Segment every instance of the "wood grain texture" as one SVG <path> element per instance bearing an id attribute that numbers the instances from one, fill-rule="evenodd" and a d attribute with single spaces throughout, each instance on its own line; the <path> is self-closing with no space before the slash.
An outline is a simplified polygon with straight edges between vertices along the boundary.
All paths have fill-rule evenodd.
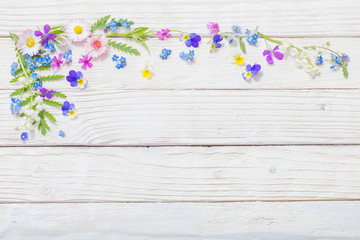
<path id="1" fill-rule="evenodd" d="M 159 90 L 135 91 L 102 90 L 90 89 L 86 91 L 74 90 L 68 94 L 70 101 L 76 103 L 78 118 L 73 120 L 63 116 L 60 110 L 56 110 L 58 119 L 56 126 L 52 125 L 53 131 L 45 137 L 38 133 L 29 137 L 28 145 L 40 144 L 45 145 L 165 145 L 231 145 L 276 144 L 360 144 L 360 90 L 283 90 L 263 91 L 255 90 L 233 91 L 212 90 L 164 91 Z M 0 146 L 17 145 L 22 144 L 18 132 L 13 129 L 21 125 L 23 120 L 13 117 L 13 121 L 9 121 L 9 116 L 5 114 L 0 117 Z M 0 94 L 0 110 L 4 113 L 9 112 L 8 90 L 2 90 Z M 67 137 L 63 139 L 57 136 L 59 130 L 63 130 L 67 133 Z"/>
<path id="2" fill-rule="evenodd" d="M 136 202 L 149 201 L 153 202 L 166 201 L 206 201 L 285 200 L 360 199 L 360 149 L 356 146 L 310 146 L 284 147 L 185 147 L 143 148 L 63 148 L 0 148 L 0 203 L 25 202 Z"/>
<path id="3" fill-rule="evenodd" d="M 360 2 L 356 0 L 347 0 L 343 1 L 333 0 L 320 1 L 306 0 L 299 1 L 277 0 L 270 1 L 264 0 L 244 0 L 240 1 L 236 0 L 217 1 L 213 0 L 171 0 L 149 1 L 143 0 L 121 1 L 106 1 L 90 0 L 86 1 L 74 0 L 51 1 L 43 0 L 30 1 L 22 0 L 15 1 L 2 1 L 0 10 L 2 14 L 0 36 L 6 36 L 9 31 L 23 31 L 25 23 L 28 27 L 42 26 L 47 23 L 52 25 L 64 23 L 70 19 L 77 18 L 84 18 L 91 22 L 102 16 L 110 14 L 116 17 L 129 18 L 136 22 L 138 26 L 146 26 L 156 29 L 164 27 L 186 31 L 194 31 L 198 33 L 207 33 L 206 24 L 210 21 L 218 21 L 223 29 L 229 29 L 234 23 L 238 23 L 247 28 L 255 28 L 258 24 L 263 31 L 271 35 L 292 36 L 300 37 L 309 36 L 359 36 L 360 28 L 360 17 L 359 12 Z"/>
<path id="4" fill-rule="evenodd" d="M 205 239 L 226 240 L 250 239 L 255 240 L 302 240 L 325 239 L 354 240 L 360 238 L 360 231 L 358 227 L 360 220 L 360 202 L 323 202 L 275 203 L 253 202 L 255 203 L 188 203 L 116 204 L 23 204 L 1 205 L 0 212 L 0 236 L 2 240 L 10 240 L 31 239 L 46 240 L 50 239 L 59 240 L 96 240 L 100 239 L 115 240 L 121 239 L 144 240 L 154 239 L 195 240 Z"/>
<path id="5" fill-rule="evenodd" d="M 313 79 L 303 70 L 296 67 L 294 59 L 288 53 L 283 61 L 275 61 L 275 65 L 268 65 L 261 52 L 266 48 L 264 41 L 260 40 L 257 47 L 247 45 L 246 61 L 243 66 L 237 66 L 231 63 L 229 56 L 231 52 L 239 51 L 238 43 L 233 43 L 230 48 L 227 42 L 215 53 L 211 54 L 207 45 L 209 38 L 204 38 L 200 47 L 195 50 L 196 59 L 194 64 L 188 64 L 179 58 L 179 52 L 190 50 L 184 44 L 177 39 L 170 39 L 163 42 L 152 38 L 148 43 L 151 50 L 150 56 L 143 48 L 134 42 L 124 41 L 138 48 L 143 54 L 139 57 L 126 55 L 112 50 L 105 59 L 94 61 L 94 68 L 84 71 L 84 75 L 89 81 L 89 89 L 109 89 L 113 90 L 132 89 L 170 89 L 174 90 L 183 89 L 305 89 L 322 88 L 326 89 L 335 88 L 343 89 L 354 88 L 360 88 L 359 74 L 360 76 L 360 55 L 355 53 L 360 51 L 360 38 L 336 38 L 328 39 L 331 43 L 333 48 L 349 54 L 351 59 L 349 66 L 349 76 L 346 80 L 342 75 L 341 69 L 337 71 L 329 70 L 330 64 L 326 63 L 320 67 L 321 75 Z M 7 82 L 12 79 L 10 72 L 10 65 L 15 59 L 14 46 L 11 39 L 0 39 L 0 45 L 5 47 L 0 49 L 0 76 L 4 76 L 1 81 L 0 89 L 9 89 L 11 85 Z M 246 64 L 253 64 L 259 62 L 262 66 L 261 76 L 249 82 L 244 81 L 241 75 L 245 70 Z M 70 69 L 81 70 L 78 60 L 84 52 L 82 47 L 70 45 L 74 53 L 72 66 L 63 66 L 61 70 L 56 72 L 67 75 Z M 118 54 L 127 58 L 127 67 L 120 70 L 115 69 L 115 65 L 111 60 L 112 54 Z M 314 38 L 306 39 L 290 39 L 299 46 L 325 43 L 325 39 Z M 141 77 L 141 70 L 148 61 L 153 67 L 153 77 L 150 81 Z M 70 88 L 69 83 L 65 80 L 59 83 L 46 85 L 65 92 Z M 168 60 L 162 60 L 159 56 L 162 48 L 172 49 L 172 54 Z"/>

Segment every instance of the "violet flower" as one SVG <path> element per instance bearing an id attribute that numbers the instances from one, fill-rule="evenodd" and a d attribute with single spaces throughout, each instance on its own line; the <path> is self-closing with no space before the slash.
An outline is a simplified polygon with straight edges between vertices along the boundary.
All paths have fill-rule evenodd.
<path id="1" fill-rule="evenodd" d="M 62 57 L 63 59 L 63 55 L 61 52 L 58 57 L 58 59 L 55 55 L 52 59 L 53 63 L 52 62 L 51 67 L 53 69 L 62 67 L 61 66 L 62 63 L 63 65 Z"/>
<path id="2" fill-rule="evenodd" d="M 218 23 L 208 22 L 207 27 L 210 31 L 211 34 L 218 33 L 220 31 Z"/>
<path id="3" fill-rule="evenodd" d="M 274 62 L 272 56 L 273 53 L 274 57 L 278 59 L 278 60 L 282 60 L 284 56 L 284 54 L 278 51 L 279 49 L 279 45 L 277 45 L 272 51 L 270 50 L 264 50 L 263 55 L 264 56 L 266 56 L 266 60 L 269 64 L 273 64 Z"/>
<path id="4" fill-rule="evenodd" d="M 89 69 L 94 65 L 90 62 L 92 59 L 91 55 L 90 58 L 88 55 L 84 55 L 82 59 L 81 57 L 78 62 L 78 63 L 82 64 L 80 63 L 84 64 L 82 65 L 82 69 L 86 70 L 88 66 Z"/>
<path id="5" fill-rule="evenodd" d="M 56 36 L 54 33 L 49 33 L 50 29 L 51 29 L 50 25 L 46 24 L 43 29 L 44 29 L 44 33 L 43 33 L 40 31 L 39 30 L 35 31 L 34 35 L 38 37 L 41 37 L 43 39 L 41 43 L 44 47 L 45 44 L 48 44 L 48 40 L 50 40 L 54 41 Z"/>
<path id="6" fill-rule="evenodd" d="M 56 91 L 52 90 L 48 90 L 45 88 L 41 88 L 39 89 L 40 93 L 40 97 L 45 98 L 46 96 L 49 100 L 50 99 L 53 97 L 53 93 L 54 95 Z"/>
<path id="7" fill-rule="evenodd" d="M 197 48 L 199 45 L 200 40 L 201 42 L 201 37 L 195 33 L 191 33 L 189 34 L 183 34 L 180 38 L 180 39 L 184 39 L 185 41 L 185 45 L 188 47 L 194 46 L 192 47 Z"/>
<path id="8" fill-rule="evenodd" d="M 161 29 L 161 31 L 158 31 L 155 33 L 159 36 L 159 40 L 163 41 L 165 38 L 169 38 L 171 36 L 170 31 L 171 30 L 167 28 L 165 29 Z"/>

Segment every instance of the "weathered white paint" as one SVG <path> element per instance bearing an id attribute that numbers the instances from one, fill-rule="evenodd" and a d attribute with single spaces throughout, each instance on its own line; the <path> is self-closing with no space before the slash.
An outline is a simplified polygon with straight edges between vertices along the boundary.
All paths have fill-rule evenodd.
<path id="1" fill-rule="evenodd" d="M 360 206 L 359 202 L 253 202 L 245 203 L 155 203 L 85 204 L 5 204 L 0 207 L 0 236 L 2 240 L 12 240 L 29 239 L 46 240 L 50 239 L 59 240 L 96 240 L 101 239 L 116 240 L 121 239 L 150 240 L 157 239 L 196 240 L 205 239 L 228 240 L 248 239 L 257 240 L 302 240 L 325 239 L 351 240 L 359 239 Z"/>
<path id="2" fill-rule="evenodd" d="M 188 0 L 160 0 L 155 2 L 146 0 L 118 1 L 106 1 L 90 0 L 86 1 L 74 0 L 51 1 L 41 0 L 32 1 L 22 0 L 16 1 L 2 1 L 0 10 L 3 17 L 1 24 L 0 35 L 7 35 L 9 31 L 22 31 L 25 25 L 32 27 L 48 24 L 56 24 L 63 23 L 73 18 L 84 18 L 92 22 L 100 17 L 108 14 L 120 18 L 128 18 L 134 21 L 140 26 L 146 26 L 156 29 L 167 27 L 184 31 L 193 31 L 199 33 L 208 33 L 206 26 L 207 22 L 212 21 L 221 23 L 221 31 L 225 31 L 237 22 L 244 28 L 255 28 L 258 24 L 264 32 L 272 35 L 291 36 L 301 37 L 306 36 L 359 36 L 360 28 L 360 19 L 359 12 L 360 4 L 358 0 L 346 0 L 342 1 L 334 0 L 319 1 L 309 0 L 296 1 L 280 0 L 269 1 L 265 0 L 239 0 L 198 0 L 194 1 Z"/>
<path id="3" fill-rule="evenodd" d="M 18 147 L 0 149 L 0 202 L 8 204 L 0 205 L 0 239 L 9 240 L 38 239 L 42 240 L 125 239 L 139 240 L 158 239 L 342 239 L 359 239 L 359 203 L 350 201 L 332 202 L 284 202 L 284 200 L 344 200 L 359 199 L 359 151 L 357 146 L 302 146 L 203 147 L 126 148 L 68 147 L 64 145 L 114 145 L 289 144 L 359 144 L 359 63 L 360 2 L 356 0 L 297 1 L 275 0 L 244 1 L 184 0 L 151 2 L 143 0 L 123 1 L 72 0 L 52 1 L 39 0 L 33 1 L 1 1 L 0 40 L 0 146 L 13 145 Z M 109 58 L 95 63 L 95 67 L 84 73 L 90 83 L 88 89 L 82 92 L 69 87 L 65 81 L 51 85 L 69 94 L 69 100 L 74 101 L 79 111 L 79 119 L 71 122 L 61 117 L 49 137 L 36 137 L 24 148 L 9 115 L 9 66 L 14 57 L 8 31 L 19 32 L 29 27 L 63 23 L 72 18 L 83 17 L 90 21 L 107 14 L 133 19 L 139 25 L 155 29 L 166 27 L 196 32 L 204 37 L 201 48 L 196 50 L 196 65 L 187 65 L 178 59 L 179 52 L 187 49 L 175 37 L 162 43 L 154 38 L 148 42 L 153 55 L 144 54 L 140 57 L 127 56 L 128 66 L 120 71 L 115 70 Z M 261 40 L 257 48 L 249 47 L 246 63 L 260 62 L 263 66 L 263 77 L 248 84 L 241 79 L 243 68 L 227 64 L 227 47 L 210 56 L 206 44 L 210 36 L 205 26 L 208 21 L 218 21 L 223 32 L 236 22 L 244 28 L 259 25 L 262 32 L 282 38 L 289 37 L 292 42 L 302 45 L 330 40 L 334 48 L 350 54 L 349 79 L 343 79 L 340 72 L 332 73 L 323 65 L 321 77 L 312 80 L 295 67 L 292 61 L 276 61 L 274 66 L 267 65 L 261 54 L 264 45 Z M 154 65 L 154 78 L 150 80 L 141 79 L 139 70 L 149 59 Z M 157 56 L 163 47 L 172 48 L 173 54 L 168 61 L 161 61 Z M 203 201 L 236 201 L 271 200 L 280 202 L 247 202 L 207 203 Z M 76 62 L 82 52 L 75 49 L 73 68 L 80 69 Z M 68 136 L 63 140 L 56 135 L 58 129 L 66 130 Z M 47 145 L 60 145 L 56 148 L 29 147 L 30 144 Z M 170 201 L 176 203 L 153 203 L 159 201 Z M 200 203 L 185 203 L 181 201 L 196 201 Z"/>
<path id="4" fill-rule="evenodd" d="M 0 148 L 0 202 L 90 202 L 115 201 L 211 201 L 268 200 L 309 200 L 332 199 L 360 199 L 360 149 L 356 146 L 284 147 L 172 147 L 150 148 L 80 148 L 76 147 L 42 148 L 37 147 L 11 148 Z"/>

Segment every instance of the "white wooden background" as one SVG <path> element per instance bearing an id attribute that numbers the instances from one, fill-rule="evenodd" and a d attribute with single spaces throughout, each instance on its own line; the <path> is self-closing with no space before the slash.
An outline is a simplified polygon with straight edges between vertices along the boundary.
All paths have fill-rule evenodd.
<path id="1" fill-rule="evenodd" d="M 165 239 L 305 239 L 360 239 L 360 80 L 360 0 L 305 0 L 299 1 L 277 0 L 159 0 L 155 1 L 77 0 L 0 0 L 0 39 L 0 240 L 48 239 L 65 240 L 129 239 L 134 240 Z M 8 36 L 9 31 L 18 33 L 29 27 L 33 28 L 38 25 L 65 23 L 68 19 L 81 17 L 91 22 L 105 14 L 132 19 L 139 26 L 148 26 L 154 29 L 165 27 L 187 31 L 194 31 L 203 36 L 202 44 L 196 51 L 196 64 L 191 65 L 181 62 L 177 55 L 186 48 L 175 37 L 163 42 L 154 38 L 149 41 L 152 56 L 143 51 L 141 57 L 127 56 L 128 66 L 123 70 L 117 71 L 110 59 L 95 63 L 95 67 L 86 73 L 90 86 L 84 91 L 70 89 L 66 81 L 54 84 L 56 88 L 67 93 L 77 106 L 79 117 L 74 122 L 59 116 L 59 122 L 48 136 L 35 135 L 25 146 L 19 139 L 19 133 L 14 130 L 18 122 L 12 120 L 9 110 L 10 76 L 9 67 L 14 58 L 13 45 Z M 267 65 L 262 55 L 264 44 L 261 39 L 257 47 L 248 47 L 247 62 L 260 62 L 264 73 L 260 80 L 247 83 L 240 77 L 243 69 L 230 64 L 226 60 L 227 47 L 210 56 L 206 43 L 210 37 L 206 28 L 207 21 L 218 22 L 224 31 L 234 23 L 251 28 L 259 25 L 262 32 L 278 38 L 288 38 L 297 44 L 320 43 L 330 40 L 333 48 L 346 52 L 350 55 L 349 78 L 343 79 L 340 72 L 331 72 L 324 66 L 320 77 L 311 80 L 303 71 L 296 68 L 292 59 L 278 62 L 273 66 Z M 153 64 L 154 76 L 150 81 L 141 77 L 140 70 L 149 59 Z M 168 61 L 159 60 L 158 54 L 163 47 L 171 48 L 174 52 Z M 67 136 L 63 139 L 57 137 L 58 129 L 66 130 Z M 80 49 L 74 49 L 74 60 L 80 56 Z"/>

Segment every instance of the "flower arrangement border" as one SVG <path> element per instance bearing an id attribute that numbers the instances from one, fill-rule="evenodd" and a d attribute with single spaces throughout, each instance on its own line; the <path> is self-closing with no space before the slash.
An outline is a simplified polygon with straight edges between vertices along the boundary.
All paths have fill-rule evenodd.
<path id="1" fill-rule="evenodd" d="M 19 35 L 10 32 L 10 37 L 14 41 L 17 60 L 11 64 L 11 73 L 13 77 L 10 83 L 20 86 L 10 94 L 11 99 L 10 108 L 12 115 L 25 119 L 23 125 L 18 127 L 21 132 L 20 139 L 25 142 L 29 139 L 29 132 L 36 128 L 45 136 L 50 130 L 48 122 L 57 122 L 55 117 L 48 107 L 60 109 L 63 115 L 72 118 L 76 116 L 75 104 L 70 102 L 64 93 L 51 89 L 47 89 L 44 85 L 48 82 L 66 79 L 72 87 L 77 87 L 82 90 L 86 88 L 88 83 L 82 71 L 70 70 L 68 76 L 57 74 L 44 75 L 42 71 L 61 68 L 63 64 L 72 64 L 72 50 L 67 48 L 67 42 L 85 42 L 85 53 L 78 61 L 84 71 L 91 68 L 97 58 L 107 53 L 110 47 L 127 54 L 138 56 L 140 52 L 135 48 L 108 37 L 118 36 L 135 41 L 141 44 L 150 55 L 150 50 L 146 42 L 152 36 L 156 36 L 163 41 L 175 34 L 184 42 L 189 51 L 182 51 L 179 55 L 180 59 L 190 64 L 194 62 L 195 56 L 195 51 L 202 39 L 200 35 L 167 28 L 156 31 L 151 30 L 147 27 L 139 27 L 132 29 L 134 22 L 127 19 L 115 19 L 108 15 L 97 19 L 92 25 L 81 19 L 74 19 L 63 25 L 51 26 L 47 24 L 41 29 L 35 30 L 27 29 Z M 289 50 L 298 67 L 303 68 L 312 78 L 319 74 L 319 66 L 329 61 L 331 70 L 341 69 L 344 77 L 348 77 L 348 68 L 349 56 L 344 53 L 332 50 L 329 41 L 321 45 L 297 46 L 287 40 L 282 41 L 270 37 L 258 31 L 258 27 L 252 30 L 246 29 L 243 34 L 239 25 L 233 25 L 230 32 L 221 32 L 218 23 L 210 22 L 205 26 L 213 36 L 208 43 L 210 52 L 214 53 L 224 45 L 224 38 L 230 45 L 237 41 L 240 47 L 232 54 L 231 59 L 234 64 L 240 66 L 244 64 L 246 51 L 246 43 L 250 46 L 255 46 L 261 37 L 266 43 L 266 48 L 262 53 L 268 64 L 274 64 L 274 60 L 279 61 L 284 60 L 285 52 Z M 256 75 L 261 69 L 261 64 L 247 64 L 242 75 L 243 79 L 247 81 Z M 127 64 L 126 59 L 115 54 L 112 59 L 117 69 L 125 68 Z M 151 66 L 146 65 L 142 71 L 142 78 L 152 78 Z M 166 60 L 172 54 L 172 50 L 164 48 L 159 55 L 161 59 Z M 66 133 L 59 129 L 59 137 L 65 137 Z"/>

